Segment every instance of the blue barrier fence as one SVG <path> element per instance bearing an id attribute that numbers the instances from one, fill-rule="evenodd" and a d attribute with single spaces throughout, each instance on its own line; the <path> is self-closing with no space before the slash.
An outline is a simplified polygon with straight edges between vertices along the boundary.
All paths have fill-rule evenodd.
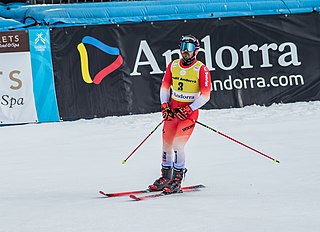
<path id="1" fill-rule="evenodd" d="M 240 0 L 185 0 L 181 1 L 165 0 L 160 1 L 140 1 L 118 2 L 83 3 L 65 4 L 41 5 L 31 5 L 18 3 L 6 4 L 0 5 L 0 30 L 5 30 L 18 29 L 22 27 L 27 27 L 35 25 L 60 26 L 66 26 L 89 24 L 112 24 L 135 23 L 151 21 L 176 20 L 198 18 L 217 18 L 241 16 L 251 16 L 277 14 L 288 14 L 307 13 L 320 10 L 320 0 L 248 0 L 244 1 Z"/>

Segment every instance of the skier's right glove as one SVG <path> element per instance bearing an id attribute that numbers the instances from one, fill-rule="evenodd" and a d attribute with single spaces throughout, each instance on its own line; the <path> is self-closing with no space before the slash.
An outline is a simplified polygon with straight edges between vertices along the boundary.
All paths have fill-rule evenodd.
<path id="1" fill-rule="evenodd" d="M 165 121 L 170 121 L 174 119 L 174 114 L 171 109 L 168 103 L 163 103 L 161 106 L 162 112 L 162 116 Z"/>

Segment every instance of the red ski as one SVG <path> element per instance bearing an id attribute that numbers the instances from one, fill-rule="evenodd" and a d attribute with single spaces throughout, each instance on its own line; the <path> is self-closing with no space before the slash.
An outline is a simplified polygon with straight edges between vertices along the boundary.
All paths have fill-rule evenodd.
<path id="1" fill-rule="evenodd" d="M 138 196 L 134 194 L 129 195 L 130 198 L 137 201 L 145 200 L 159 197 L 171 195 L 173 194 L 168 194 L 164 192 L 160 192 L 160 193 L 151 194 L 151 195 Z M 199 191 L 201 187 L 202 188 L 206 188 L 205 187 L 204 185 L 194 185 L 192 186 L 182 187 L 180 192 L 176 192 L 178 193 L 189 192 L 195 191 Z M 175 194 L 177 193 L 172 193 Z"/>
<path id="2" fill-rule="evenodd" d="M 135 191 L 120 192 L 110 193 L 106 193 L 102 191 L 99 191 L 99 193 L 106 197 L 111 198 L 109 197 L 114 197 L 127 196 L 133 194 L 139 194 L 151 192 L 148 190 L 137 190 Z"/>

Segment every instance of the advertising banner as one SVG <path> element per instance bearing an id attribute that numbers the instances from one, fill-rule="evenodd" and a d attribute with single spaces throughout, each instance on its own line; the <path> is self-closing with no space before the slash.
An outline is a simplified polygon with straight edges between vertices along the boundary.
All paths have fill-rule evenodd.
<path id="1" fill-rule="evenodd" d="M 19 123 L 38 122 L 33 94 L 33 87 L 29 46 L 29 39 L 27 31 L 13 31 L 9 32 L 0 32 L 0 124 L 10 124 Z"/>
<path id="2" fill-rule="evenodd" d="M 254 104 L 269 105 L 273 103 L 320 100 L 320 80 L 319 76 L 320 62 L 320 33 L 319 29 L 320 17 L 317 13 L 295 15 L 276 15 L 253 17 L 246 17 L 215 19 L 201 19 L 174 21 L 148 22 L 136 24 L 114 25 L 103 25 L 79 27 L 53 28 L 51 32 L 52 51 L 55 79 L 59 110 L 61 118 L 67 119 L 101 117 L 105 116 L 155 112 L 160 110 L 159 101 L 159 90 L 165 69 L 172 60 L 179 58 L 179 41 L 182 35 L 192 34 L 199 38 L 201 45 L 197 58 L 207 65 L 211 72 L 213 89 L 210 100 L 204 108 L 209 109 L 218 108 L 241 107 Z"/>
<path id="3" fill-rule="evenodd" d="M 50 41 L 50 36 L 48 28 L 40 28 L 34 29 L 29 29 L 29 35 L 30 47 L 32 70 L 33 81 L 34 91 L 34 95 L 36 106 L 38 118 L 39 122 L 52 122 L 60 120 L 58 110 L 55 89 L 54 83 L 52 63 Z"/>

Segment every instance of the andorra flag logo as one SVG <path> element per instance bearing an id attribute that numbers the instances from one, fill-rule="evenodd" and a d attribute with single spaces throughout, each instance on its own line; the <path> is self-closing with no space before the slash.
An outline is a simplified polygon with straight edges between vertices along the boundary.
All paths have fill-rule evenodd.
<path id="1" fill-rule="evenodd" d="M 80 55 L 81 67 L 82 76 L 84 81 L 89 84 L 93 83 L 97 85 L 99 85 L 104 78 L 117 69 L 123 64 L 123 59 L 118 48 L 109 46 L 95 38 L 90 36 L 86 36 L 82 39 L 81 43 L 78 44 L 77 48 L 79 52 Z M 92 78 L 89 71 L 89 60 L 87 50 L 84 44 L 88 44 L 93 46 L 110 55 L 115 56 L 116 56 L 116 59 L 109 65 L 104 68 L 100 71 Z"/>

